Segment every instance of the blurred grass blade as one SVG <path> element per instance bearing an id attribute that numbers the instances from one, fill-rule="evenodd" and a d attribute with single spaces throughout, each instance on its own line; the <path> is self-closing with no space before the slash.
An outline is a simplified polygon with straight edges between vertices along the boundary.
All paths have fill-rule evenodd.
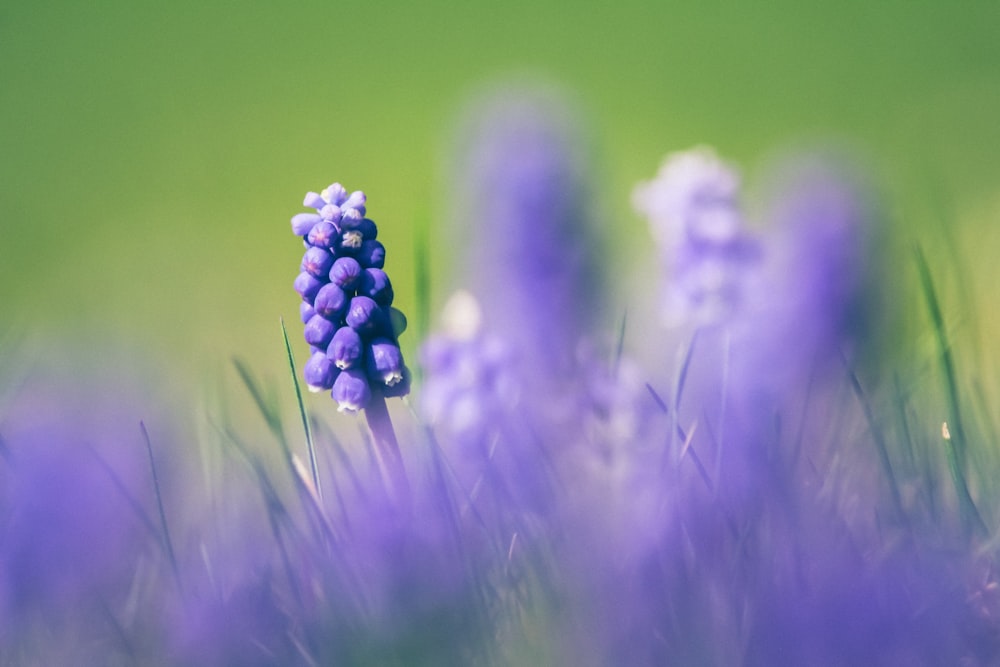
<path id="1" fill-rule="evenodd" d="M 967 444 L 960 408 L 959 394 L 954 362 L 944 323 L 944 320 L 928 264 L 921 248 L 918 243 L 914 248 L 917 267 L 939 349 L 940 360 L 945 382 L 949 416 L 945 427 L 947 431 L 943 435 L 946 445 L 949 469 L 955 485 L 963 518 L 967 525 L 971 523 L 984 533 L 988 532 L 970 493 L 967 478 L 966 450 Z"/>
<path id="2" fill-rule="evenodd" d="M 917 267 L 932 323 L 939 351 L 942 370 L 946 384 L 946 393 L 949 405 L 949 425 L 952 436 L 951 440 L 953 444 L 961 471 L 965 474 L 965 453 L 966 441 L 960 409 L 959 395 L 954 363 L 940 306 L 927 261 L 921 247 L 917 244 L 915 251 Z"/>
<path id="3" fill-rule="evenodd" d="M 163 540 L 177 587 L 182 590 L 181 580 L 166 516 L 150 437 L 144 422 L 140 420 L 139 424 L 148 456 L 161 527 Z"/>
<path id="4" fill-rule="evenodd" d="M 628 313 L 627 308 L 623 313 L 617 339 L 614 355 L 612 362 L 612 378 L 617 378 L 621 360 L 623 354 L 625 341 Z"/>
<path id="5" fill-rule="evenodd" d="M 848 365 L 846 359 L 841 357 L 848 374 L 850 385 L 863 411 L 875 444 L 879 459 L 890 490 L 894 510 L 898 518 L 904 525 L 908 524 L 907 516 L 904 510 L 899 488 L 890 457 L 885 437 L 877 422 L 869 400 L 864 391 L 856 374 Z"/>
<path id="6" fill-rule="evenodd" d="M 279 442 L 285 455 L 290 463 L 291 453 L 284 434 L 279 413 L 273 402 L 266 399 L 259 385 L 246 364 L 240 358 L 233 358 L 233 363 L 241 379 L 252 397 L 272 434 Z"/>

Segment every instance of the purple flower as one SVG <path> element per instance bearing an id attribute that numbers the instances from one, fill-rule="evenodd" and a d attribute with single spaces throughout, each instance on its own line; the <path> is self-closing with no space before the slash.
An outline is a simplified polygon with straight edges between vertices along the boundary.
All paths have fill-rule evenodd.
<path id="1" fill-rule="evenodd" d="M 144 611 L 149 602 L 150 577 L 160 566 L 148 567 L 153 562 L 166 563 L 158 525 L 149 521 L 156 514 L 149 465 L 139 424 L 141 418 L 149 425 L 159 470 L 159 485 L 167 499 L 176 497 L 168 459 L 169 426 L 162 407 L 166 402 L 156 389 L 164 376 L 135 359 L 121 357 L 111 350 L 67 343 L 38 355 L 31 371 L 12 386 L 6 373 L 0 381 L 4 399 L 0 408 L 0 657 L 24 664 L 106 664 L 127 661 L 120 632 L 113 619 Z M 133 368 L 141 380 L 124 376 L 123 369 Z"/>
<path id="2" fill-rule="evenodd" d="M 390 387 L 394 386 L 403 380 L 403 361 L 402 354 L 397 344 L 386 338 L 376 338 L 369 345 L 367 356 L 367 371 L 372 381 Z"/>
<path id="3" fill-rule="evenodd" d="M 507 341 L 540 370 L 553 374 L 561 373 L 571 361 L 575 345 L 602 310 L 599 269 L 595 260 L 598 245 L 593 220 L 596 209 L 589 194 L 596 191 L 588 179 L 585 143 L 573 107 L 556 92 L 540 87 L 512 87 L 499 89 L 473 106 L 459 138 L 456 165 L 452 178 L 455 189 L 454 234 L 471 290 L 482 305 L 485 328 Z"/>
<path id="4" fill-rule="evenodd" d="M 331 341 L 336 329 L 336 325 L 318 313 L 312 317 L 305 325 L 304 332 L 304 336 L 307 343 L 321 349 L 325 349 Z"/>
<path id="5" fill-rule="evenodd" d="M 291 222 L 293 233 L 299 236 L 307 236 L 312 229 L 321 221 L 321 217 L 315 214 L 307 213 L 300 213 L 292 217 Z"/>
<path id="6" fill-rule="evenodd" d="M 358 289 L 359 294 L 369 297 L 381 306 L 386 307 L 391 306 L 394 296 L 393 288 L 386 273 L 382 270 L 377 268 L 366 268 L 362 274 L 359 288 Z"/>
<path id="7" fill-rule="evenodd" d="M 364 372 L 357 368 L 347 368 L 339 373 L 332 388 L 331 396 L 338 404 L 338 411 L 345 412 L 356 412 L 364 408 L 368 403 L 371 397 L 371 390 L 368 379 Z"/>
<path id="8" fill-rule="evenodd" d="M 355 258 L 351 257 L 339 257 L 334 263 L 330 271 L 329 276 L 330 281 L 335 284 L 346 290 L 351 290 L 356 288 L 359 279 L 362 271 L 361 266 Z"/>
<path id="9" fill-rule="evenodd" d="M 319 279 L 306 272 L 302 272 L 296 278 L 294 282 L 294 288 L 300 295 L 303 299 L 311 304 L 312 301 L 324 283 Z"/>
<path id="10" fill-rule="evenodd" d="M 322 248 L 329 248 L 339 232 L 337 226 L 328 221 L 323 221 L 312 228 L 309 232 L 306 239 L 307 243 L 312 246 Z"/>
<path id="11" fill-rule="evenodd" d="M 329 251 L 319 247 L 311 247 L 305 251 L 301 265 L 301 270 L 317 278 L 323 278 L 328 274 L 334 262 L 333 257 Z"/>
<path id="12" fill-rule="evenodd" d="M 772 227 L 766 248 L 768 254 L 762 288 L 756 298 L 755 327 L 777 338 L 771 348 L 780 347 L 787 360 L 794 356 L 831 358 L 847 351 L 865 331 L 868 299 L 877 294 L 880 286 L 873 283 L 871 251 L 878 232 L 879 220 L 870 188 L 846 162 L 818 156 L 804 156 L 788 160 L 774 171 L 767 206 L 767 218 Z"/>
<path id="13" fill-rule="evenodd" d="M 481 441 L 489 430 L 496 427 L 498 417 L 505 413 L 505 408 L 514 404 L 517 393 L 510 350 L 497 337 L 484 335 L 481 331 L 481 313 L 476 299 L 468 292 L 456 292 L 448 301 L 442 315 L 446 331 L 429 338 L 421 348 L 421 360 L 426 374 L 421 394 L 421 412 L 428 423 L 441 427 L 461 440 L 473 442 Z"/>
<path id="14" fill-rule="evenodd" d="M 330 358 L 322 352 L 318 352 L 313 354 L 303 367 L 303 375 L 310 392 L 317 392 L 325 390 L 330 390 L 333 386 L 338 373 L 338 368 Z"/>
<path id="15" fill-rule="evenodd" d="M 357 410 L 365 407 L 374 388 L 386 396 L 402 396 L 409 392 L 409 373 L 404 364 L 396 339 L 405 325 L 405 317 L 391 307 L 394 294 L 388 275 L 383 271 L 385 252 L 383 245 L 375 239 L 379 231 L 374 222 L 366 217 L 366 195 L 360 191 L 349 193 L 336 182 L 319 193 L 309 192 L 304 199 L 304 205 L 314 208 L 317 212 L 298 214 L 292 218 L 293 232 L 304 237 L 307 247 L 294 288 L 304 300 L 299 312 L 304 323 L 304 337 L 314 353 L 303 369 L 307 385 L 313 390 L 331 389 L 342 410 Z M 356 368 L 366 350 L 378 351 L 372 362 L 372 386 L 360 387 L 364 372 L 336 373 L 340 370 Z"/>
<path id="16" fill-rule="evenodd" d="M 385 261 L 385 250 L 383 244 L 376 240 L 365 240 L 358 249 L 357 260 L 361 265 L 367 268 L 383 268 Z"/>
<path id="17" fill-rule="evenodd" d="M 352 298 L 345 319 L 346 324 L 362 334 L 367 335 L 375 333 L 379 326 L 382 312 L 378 304 L 368 296 L 360 295 Z"/>
<path id="18" fill-rule="evenodd" d="M 344 290 L 340 287 L 332 283 L 327 283 L 316 294 L 313 305 L 316 312 L 323 317 L 333 322 L 338 322 L 342 317 L 347 305 L 347 296 Z"/>
<path id="19" fill-rule="evenodd" d="M 712 324 L 729 318 L 739 306 L 748 271 L 757 257 L 756 245 L 744 229 L 744 219 L 739 205 L 740 181 L 734 169 L 720 160 L 711 149 L 698 148 L 667 156 L 654 180 L 638 185 L 633 194 L 633 206 L 648 218 L 653 236 L 658 245 L 666 277 L 663 300 L 663 314 L 668 326 L 689 322 L 697 324 Z"/>
<path id="20" fill-rule="evenodd" d="M 339 328 L 335 333 L 326 353 L 339 369 L 351 368 L 359 362 L 364 352 L 364 344 L 360 335 L 354 328 L 345 325 Z"/>

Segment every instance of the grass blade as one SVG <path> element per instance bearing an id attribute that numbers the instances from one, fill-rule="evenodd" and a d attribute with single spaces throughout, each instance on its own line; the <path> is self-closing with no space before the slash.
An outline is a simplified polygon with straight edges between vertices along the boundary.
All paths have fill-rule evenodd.
<path id="1" fill-rule="evenodd" d="M 312 479 L 316 494 L 321 502 L 323 498 L 323 493 L 319 475 L 317 458 L 308 418 L 305 410 L 293 356 L 283 318 L 279 318 L 280 325 L 297 402 L 304 430 L 309 457 Z"/>
<path id="2" fill-rule="evenodd" d="M 144 422 L 140 420 L 139 424 L 149 459 L 155 497 L 156 499 L 164 544 L 177 587 L 181 591 L 181 580 L 170 533 L 165 513 L 159 481 L 150 437 Z"/>
<path id="3" fill-rule="evenodd" d="M 942 436 L 945 441 L 948 455 L 948 464 L 956 489 L 963 519 L 967 524 L 972 523 L 984 533 L 988 532 L 973 500 L 968 486 L 967 477 L 966 449 L 967 445 L 960 408 L 959 394 L 954 362 L 944 323 L 944 319 L 926 258 L 920 246 L 915 245 L 915 256 L 918 272 L 938 345 L 942 372 L 945 380 L 949 417 L 944 427 Z"/>

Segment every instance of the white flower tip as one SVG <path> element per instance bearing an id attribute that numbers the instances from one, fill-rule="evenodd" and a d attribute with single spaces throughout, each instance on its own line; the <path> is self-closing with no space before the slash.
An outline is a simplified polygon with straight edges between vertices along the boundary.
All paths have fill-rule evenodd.
<path id="1" fill-rule="evenodd" d="M 481 310 L 476 299 L 469 291 L 459 290 L 451 295 L 442 310 L 442 319 L 447 336 L 460 340 L 473 340 L 480 330 L 482 320 Z"/>

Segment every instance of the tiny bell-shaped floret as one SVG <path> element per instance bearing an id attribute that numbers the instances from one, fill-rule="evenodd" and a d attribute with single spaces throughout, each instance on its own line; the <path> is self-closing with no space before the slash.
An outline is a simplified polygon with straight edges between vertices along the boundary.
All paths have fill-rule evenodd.
<path id="1" fill-rule="evenodd" d="M 337 322 L 343 315 L 348 302 L 347 296 L 341 288 L 331 283 L 325 285 L 318 291 L 313 304 L 316 313 L 324 318 L 333 322 Z"/>
<path id="2" fill-rule="evenodd" d="M 317 278 L 322 279 L 326 278 L 334 262 L 333 256 L 329 251 L 319 247 L 309 247 L 304 254 L 300 267 L 300 269 Z"/>
<path id="3" fill-rule="evenodd" d="M 393 288 L 387 274 L 382 269 L 374 268 L 366 268 L 362 274 L 358 291 L 360 295 L 369 297 L 375 301 L 379 306 L 391 306 L 394 296 Z"/>
<path id="4" fill-rule="evenodd" d="M 339 207 L 343 204 L 347 197 L 347 190 L 339 183 L 333 183 L 322 191 L 321 198 L 324 202 L 335 205 Z"/>
<path id="5" fill-rule="evenodd" d="M 291 217 L 291 226 L 294 234 L 298 236 L 305 236 L 311 231 L 313 227 L 321 221 L 321 217 L 313 213 L 301 213 Z"/>
<path id="6" fill-rule="evenodd" d="M 305 300 L 312 301 L 321 287 L 326 283 L 311 275 L 307 272 L 303 271 L 295 279 L 293 286 L 296 292 Z"/>
<path id="7" fill-rule="evenodd" d="M 323 196 L 318 193 L 312 192 L 308 192 L 305 196 L 303 202 L 304 206 L 313 208 L 319 210 L 327 203 Z"/>
<path id="8" fill-rule="evenodd" d="M 362 191 L 358 190 L 351 193 L 349 197 L 343 202 L 342 207 L 347 208 L 362 208 L 366 203 L 366 194 Z"/>
<path id="9" fill-rule="evenodd" d="M 338 233 L 338 228 L 330 222 L 326 221 L 321 221 L 311 229 L 306 238 L 307 243 L 313 246 L 327 248 L 331 246 L 335 243 Z"/>
<path id="10" fill-rule="evenodd" d="M 385 263 L 385 249 L 382 243 L 376 240 L 366 240 L 362 242 L 356 256 L 360 265 L 366 268 L 383 268 Z"/>
<path id="11" fill-rule="evenodd" d="M 326 349 L 332 339 L 337 326 L 317 313 L 305 324 L 304 331 L 304 337 L 307 343 L 318 348 Z"/>
<path id="12" fill-rule="evenodd" d="M 362 370 L 355 368 L 350 368 L 340 372 L 335 381 L 330 395 L 338 404 L 338 411 L 356 412 L 366 407 L 371 397 L 371 391 L 366 375 Z"/>
<path id="13" fill-rule="evenodd" d="M 342 213 L 341 209 L 339 206 L 332 204 L 328 204 L 320 209 L 320 216 L 322 220 L 330 223 L 336 225 L 341 221 Z"/>
<path id="14" fill-rule="evenodd" d="M 349 308 L 345 318 L 347 325 L 353 328 L 362 334 L 368 334 L 373 332 L 378 328 L 381 311 L 377 303 L 369 297 L 363 296 L 357 296 L 351 299 Z"/>
<path id="15" fill-rule="evenodd" d="M 310 392 L 316 392 L 333 389 L 332 388 L 339 371 L 327 355 L 321 352 L 315 352 L 305 364 L 303 370 L 303 375 Z"/>
<path id="16" fill-rule="evenodd" d="M 346 369 L 356 366 L 362 355 L 364 348 L 362 339 L 356 330 L 348 326 L 343 326 L 336 331 L 327 350 L 327 354 L 338 369 Z"/>
<path id="17" fill-rule="evenodd" d="M 402 381 L 403 358 L 399 346 L 387 338 L 375 338 L 369 346 L 366 357 L 367 372 L 371 379 L 386 386 L 391 387 Z"/>
<path id="18" fill-rule="evenodd" d="M 357 260 L 351 257 L 339 257 L 334 262 L 329 273 L 329 278 L 331 282 L 345 290 L 352 290 L 356 288 L 359 279 L 362 272 L 362 268 Z"/>
<path id="19" fill-rule="evenodd" d="M 358 231 L 362 233 L 363 237 L 366 241 L 376 239 L 378 233 L 378 229 L 375 223 L 371 219 L 365 218 L 359 222 L 356 228 Z"/>
<path id="20" fill-rule="evenodd" d="M 340 223 L 341 228 L 345 230 L 353 230 L 357 229 L 364 217 L 362 212 L 355 208 L 349 208 L 343 211 Z"/>

